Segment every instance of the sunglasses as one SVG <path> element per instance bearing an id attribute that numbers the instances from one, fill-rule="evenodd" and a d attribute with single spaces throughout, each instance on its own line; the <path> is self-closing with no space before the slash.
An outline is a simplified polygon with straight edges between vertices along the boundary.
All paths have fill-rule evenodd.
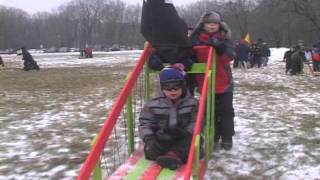
<path id="1" fill-rule="evenodd" d="M 163 90 L 172 91 L 176 91 L 183 87 L 183 81 L 180 80 L 176 81 L 178 80 L 171 81 L 173 80 L 168 80 L 170 81 L 163 82 L 162 81 L 161 86 Z"/>
<path id="2" fill-rule="evenodd" d="M 170 91 L 176 91 L 182 88 L 180 87 L 167 87 L 166 86 L 162 87 L 163 90 Z"/>

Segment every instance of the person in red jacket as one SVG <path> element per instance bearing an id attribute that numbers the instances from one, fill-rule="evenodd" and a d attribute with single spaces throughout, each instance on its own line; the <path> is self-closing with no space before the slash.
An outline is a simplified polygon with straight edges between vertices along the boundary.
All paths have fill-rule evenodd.
<path id="1" fill-rule="evenodd" d="M 193 46 L 203 45 L 212 46 L 215 48 L 217 56 L 216 68 L 215 107 L 215 143 L 219 143 L 221 138 L 221 147 L 226 150 L 230 150 L 233 145 L 234 127 L 234 119 L 233 96 L 233 80 L 231 68 L 229 63 L 233 60 L 234 54 L 234 50 L 233 45 L 231 39 L 231 31 L 227 24 L 222 20 L 220 14 L 213 12 L 206 12 L 201 16 L 199 21 L 190 37 Z M 207 48 L 207 51 L 196 52 L 198 59 L 205 60 L 207 59 L 208 52 L 209 48 Z M 203 75 L 196 77 L 197 84 L 199 89 L 201 89 L 203 81 Z"/>
<path id="2" fill-rule="evenodd" d="M 320 49 L 319 51 L 317 48 L 314 48 L 312 52 L 313 69 L 315 72 L 319 72 L 320 70 L 320 51 L 319 53 Z"/>

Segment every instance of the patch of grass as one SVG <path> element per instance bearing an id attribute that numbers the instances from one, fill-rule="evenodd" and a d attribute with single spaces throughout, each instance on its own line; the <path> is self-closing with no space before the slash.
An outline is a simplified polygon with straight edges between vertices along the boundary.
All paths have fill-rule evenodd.
<path id="1" fill-rule="evenodd" d="M 123 67 L 119 66 L 117 67 L 89 67 L 69 68 L 65 68 L 43 69 L 39 71 L 30 71 L 28 72 L 20 70 L 2 72 L 0 78 L 0 91 L 10 91 L 14 90 L 25 91 L 34 91 L 40 89 L 47 89 L 54 90 L 65 91 L 73 89 L 78 89 L 78 90 L 86 88 L 103 87 L 112 87 L 116 85 L 122 84 L 125 80 L 126 75 L 129 71 L 129 67 Z"/>

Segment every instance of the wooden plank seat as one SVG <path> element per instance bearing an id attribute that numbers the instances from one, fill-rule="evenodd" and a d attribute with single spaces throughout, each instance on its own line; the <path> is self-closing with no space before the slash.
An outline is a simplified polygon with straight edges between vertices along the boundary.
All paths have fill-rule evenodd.
<path id="1" fill-rule="evenodd" d="M 140 150 L 130 156 L 125 163 L 118 167 L 118 168 L 112 175 L 107 178 L 109 180 L 170 180 L 174 180 L 183 179 L 184 173 L 186 167 L 187 166 L 183 165 L 176 170 L 171 170 L 167 168 L 163 168 L 157 164 L 156 163 L 155 161 L 151 161 L 146 159 L 145 160 L 144 153 Z M 205 170 L 205 160 L 201 158 L 200 163 L 200 177 L 203 177 Z"/>

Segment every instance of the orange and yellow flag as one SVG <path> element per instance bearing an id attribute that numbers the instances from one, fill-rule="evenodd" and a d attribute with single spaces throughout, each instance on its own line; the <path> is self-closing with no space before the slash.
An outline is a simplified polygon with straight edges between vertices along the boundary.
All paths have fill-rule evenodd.
<path id="1" fill-rule="evenodd" d="M 248 31 L 244 38 L 244 42 L 245 41 L 249 44 L 251 44 L 251 38 L 249 33 Z"/>

